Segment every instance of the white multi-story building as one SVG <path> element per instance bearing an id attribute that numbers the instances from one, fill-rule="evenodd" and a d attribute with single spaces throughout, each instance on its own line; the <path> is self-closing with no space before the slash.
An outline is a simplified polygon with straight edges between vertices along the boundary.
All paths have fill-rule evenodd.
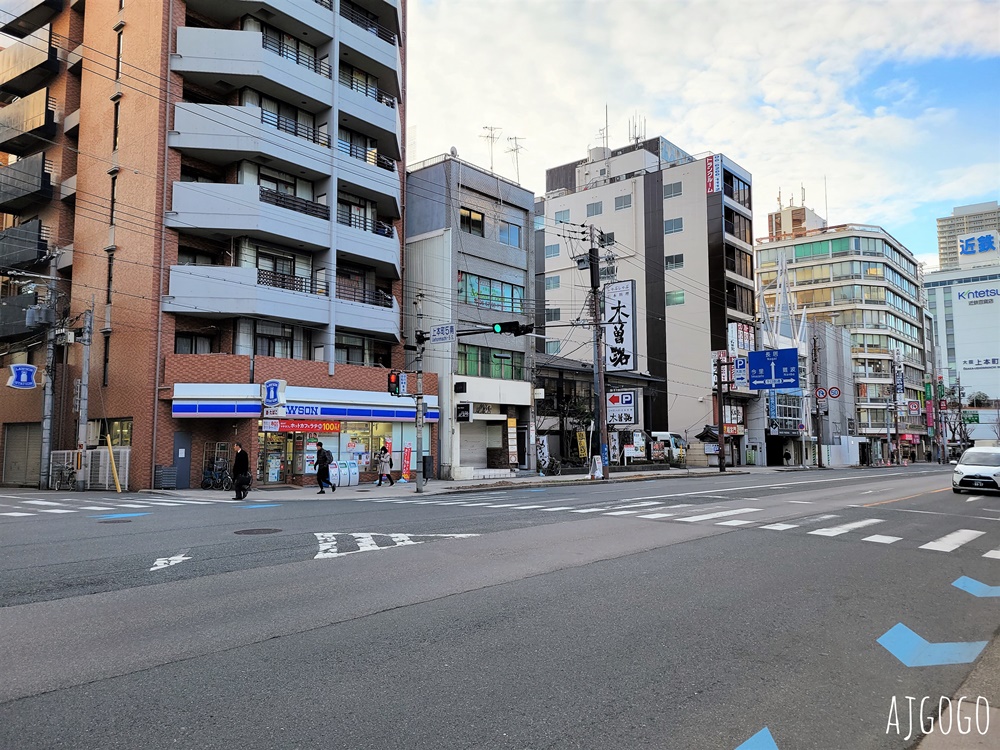
<path id="1" fill-rule="evenodd" d="M 591 360 L 591 330 L 565 323 L 589 316 L 590 273 L 583 265 L 589 249 L 588 226 L 599 229 L 602 281 L 636 280 L 636 371 L 651 375 L 657 383 L 645 388 L 640 426 L 651 432 L 672 431 L 692 436 L 718 421 L 712 388 L 712 351 L 726 350 L 731 332 L 739 326 L 741 349 L 751 348 L 755 306 L 753 283 L 751 174 L 721 153 L 692 156 L 661 137 L 618 149 L 592 148 L 586 159 L 547 170 L 545 199 L 536 205 L 536 216 L 544 225 L 544 268 L 538 294 L 545 304 L 536 314 L 536 330 L 546 330 L 545 351 L 582 360 Z M 747 394 L 735 395 L 725 416 L 735 458 L 742 456 Z"/>
<path id="2" fill-rule="evenodd" d="M 941 270 L 947 270 L 961 266 L 961 261 L 968 255 L 978 253 L 979 249 L 978 244 L 973 247 L 971 254 L 969 246 L 962 242 L 972 235 L 981 236 L 990 232 L 1000 232 L 1000 208 L 997 201 L 993 201 L 953 208 L 951 216 L 937 219 L 939 261 Z"/>

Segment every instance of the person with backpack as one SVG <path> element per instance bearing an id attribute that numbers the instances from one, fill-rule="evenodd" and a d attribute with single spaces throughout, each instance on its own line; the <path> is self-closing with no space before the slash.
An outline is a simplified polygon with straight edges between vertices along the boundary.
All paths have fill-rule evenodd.
<path id="1" fill-rule="evenodd" d="M 332 453 L 324 448 L 322 442 L 318 442 L 316 463 L 317 471 L 317 481 L 320 488 L 318 494 L 325 494 L 325 486 L 329 485 L 332 493 L 336 491 L 336 486 L 331 482 L 330 475 L 330 467 L 333 461 Z"/>
<path id="2" fill-rule="evenodd" d="M 377 457 L 378 466 L 377 471 L 379 472 L 378 479 L 378 486 L 382 485 L 383 476 L 387 477 L 390 485 L 393 486 L 395 482 L 392 477 L 391 472 L 393 464 L 391 454 L 389 454 L 385 446 L 382 446 Z"/>

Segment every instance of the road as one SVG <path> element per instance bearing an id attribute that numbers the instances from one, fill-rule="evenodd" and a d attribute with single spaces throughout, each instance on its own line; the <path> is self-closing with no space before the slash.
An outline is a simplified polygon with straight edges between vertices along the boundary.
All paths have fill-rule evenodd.
<path id="1" fill-rule="evenodd" d="M 781 472 L 484 490 L 421 496 L 402 486 L 392 493 L 251 493 L 252 502 L 236 503 L 211 490 L 168 496 L 0 492 L 0 748 L 491 748 L 797 748 L 912 748 L 920 731 L 910 727 L 906 696 L 928 697 L 925 715 L 936 716 L 939 699 L 956 695 L 1000 623 L 1000 540 L 1000 497 L 951 494 L 949 468 L 924 465 L 899 469 Z M 981 747 L 1000 747 L 1000 692 L 978 716 L 994 719 Z"/>

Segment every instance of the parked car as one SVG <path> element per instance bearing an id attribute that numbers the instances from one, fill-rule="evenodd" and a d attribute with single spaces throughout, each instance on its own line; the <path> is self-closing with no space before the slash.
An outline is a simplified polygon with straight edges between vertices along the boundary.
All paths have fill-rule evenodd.
<path id="1" fill-rule="evenodd" d="M 974 492 L 1000 492 L 1000 447 L 975 447 L 967 449 L 957 461 L 950 461 L 954 465 L 953 482 L 953 492 L 959 494 L 966 490 Z"/>

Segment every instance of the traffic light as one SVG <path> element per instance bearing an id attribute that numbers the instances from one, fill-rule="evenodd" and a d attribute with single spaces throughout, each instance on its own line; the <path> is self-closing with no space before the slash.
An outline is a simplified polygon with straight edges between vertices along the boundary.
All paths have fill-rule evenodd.
<path id="1" fill-rule="evenodd" d="M 527 335 L 533 331 L 533 324 L 524 325 L 516 321 L 506 321 L 492 324 L 492 329 L 494 333 L 508 333 L 517 336 Z"/>
<path id="2" fill-rule="evenodd" d="M 399 396 L 401 387 L 400 373 L 392 370 L 388 375 L 388 393 L 394 396 Z"/>

